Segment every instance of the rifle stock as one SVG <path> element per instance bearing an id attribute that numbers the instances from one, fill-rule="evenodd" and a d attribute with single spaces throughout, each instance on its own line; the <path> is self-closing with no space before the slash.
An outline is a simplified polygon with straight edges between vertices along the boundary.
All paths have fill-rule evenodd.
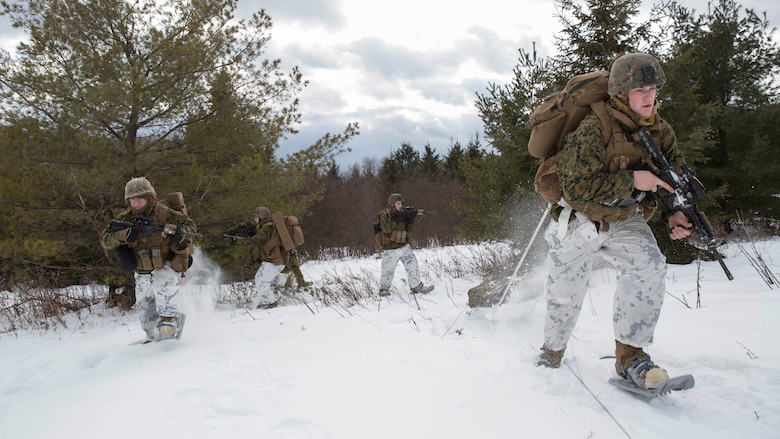
<path id="1" fill-rule="evenodd" d="M 651 135 L 647 127 L 641 127 L 638 131 L 639 138 L 637 143 L 644 152 L 650 154 L 659 171 L 658 177 L 668 183 L 675 191 L 661 198 L 671 211 L 682 211 L 691 224 L 693 230 L 707 247 L 709 252 L 715 256 L 728 279 L 733 281 L 733 276 L 716 248 L 722 243 L 715 236 L 711 225 L 704 214 L 699 210 L 696 200 L 702 198 L 705 194 L 705 188 L 696 177 L 694 171 L 686 164 L 681 165 L 682 175 L 678 174 L 668 161 Z"/>

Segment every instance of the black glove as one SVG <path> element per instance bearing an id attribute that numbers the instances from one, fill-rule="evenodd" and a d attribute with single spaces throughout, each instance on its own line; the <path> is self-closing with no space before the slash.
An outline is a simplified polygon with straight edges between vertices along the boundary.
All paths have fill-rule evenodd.
<path id="1" fill-rule="evenodd" d="M 130 244 L 134 243 L 138 238 L 138 233 L 134 227 L 129 227 L 125 229 L 124 230 L 124 242 Z M 122 232 L 121 230 L 120 233 Z"/>
<path id="2" fill-rule="evenodd" d="M 418 210 L 410 207 L 407 207 L 404 212 L 405 213 L 405 217 L 407 224 L 413 224 L 414 220 L 418 214 Z"/>
<path id="3" fill-rule="evenodd" d="M 405 220 L 404 212 L 395 210 L 390 211 L 390 217 L 392 221 L 399 222 L 401 222 Z"/>
<path id="4" fill-rule="evenodd" d="M 171 235 L 169 235 L 169 241 L 174 244 L 177 244 L 181 242 L 183 238 L 183 234 L 181 230 L 182 229 L 177 228 L 175 233 Z"/>

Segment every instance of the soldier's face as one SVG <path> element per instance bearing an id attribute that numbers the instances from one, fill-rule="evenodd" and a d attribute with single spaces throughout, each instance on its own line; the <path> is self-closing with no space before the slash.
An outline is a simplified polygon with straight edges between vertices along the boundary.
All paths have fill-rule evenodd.
<path id="1" fill-rule="evenodd" d="M 403 209 L 403 202 L 401 201 L 396 201 L 394 204 L 394 206 L 395 210 L 399 211 Z"/>
<path id="2" fill-rule="evenodd" d="M 657 87 L 655 86 L 632 89 L 628 91 L 628 100 L 630 109 L 640 117 L 648 117 L 652 112 L 657 94 Z"/>
<path id="3" fill-rule="evenodd" d="M 130 205 L 132 209 L 133 210 L 137 212 L 138 211 L 142 211 L 146 206 L 148 202 L 146 198 L 144 197 L 135 197 L 129 199 Z"/>

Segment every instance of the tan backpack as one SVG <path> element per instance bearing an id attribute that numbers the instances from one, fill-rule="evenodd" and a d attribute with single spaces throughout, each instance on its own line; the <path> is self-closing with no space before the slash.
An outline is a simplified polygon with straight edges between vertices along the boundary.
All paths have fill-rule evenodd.
<path id="1" fill-rule="evenodd" d="M 297 218 L 292 215 L 284 216 L 279 212 L 275 212 L 270 216 L 276 232 L 268 241 L 261 245 L 261 258 L 266 261 L 270 261 L 277 265 L 284 265 L 284 254 L 282 250 L 290 252 L 295 250 L 304 243 L 304 238 L 302 229 Z"/>
<path id="2" fill-rule="evenodd" d="M 192 256 L 194 253 L 194 246 L 192 239 L 185 237 L 188 246 L 183 250 L 180 251 L 171 249 L 175 254 L 171 262 L 171 267 L 178 272 L 185 273 L 192 264 L 193 260 Z M 165 199 L 160 201 L 159 203 L 167 207 L 187 215 L 189 215 L 184 201 L 182 192 L 174 192 L 166 195 Z"/>
<path id="3" fill-rule="evenodd" d="M 291 251 L 302 245 L 305 241 L 301 226 L 299 225 L 299 221 L 296 216 L 290 215 L 284 216 L 279 212 L 274 212 L 271 217 L 272 220 L 275 226 L 283 248 L 288 251 Z"/>
<path id="4" fill-rule="evenodd" d="M 609 96 L 607 92 L 609 73 L 606 69 L 574 76 L 567 83 L 563 89 L 546 97 L 533 111 L 527 126 L 532 129 L 528 145 L 529 153 L 534 157 L 542 159 L 537 170 L 534 181 L 535 189 L 545 200 L 554 205 L 561 199 L 562 191 L 557 175 L 557 157 L 566 134 L 574 130 L 590 111 L 594 110 L 601 120 L 605 135 L 605 145 L 609 142 L 612 133 L 610 116 L 605 103 Z"/>

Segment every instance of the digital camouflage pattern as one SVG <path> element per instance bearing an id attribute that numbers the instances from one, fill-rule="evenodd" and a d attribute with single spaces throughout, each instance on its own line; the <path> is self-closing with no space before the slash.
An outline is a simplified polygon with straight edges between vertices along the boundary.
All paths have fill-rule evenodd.
<path id="1" fill-rule="evenodd" d="M 270 305 L 277 302 L 279 299 L 280 290 L 284 288 L 290 275 L 289 273 L 283 272 L 285 265 L 278 265 L 268 262 L 262 262 L 256 273 L 254 278 L 255 288 L 258 298 L 258 306 L 261 307 Z"/>
<path id="2" fill-rule="evenodd" d="M 278 302 L 281 291 L 291 287 L 291 276 L 295 276 L 298 287 L 306 287 L 310 285 L 305 279 L 300 269 L 301 262 L 297 251 L 286 251 L 281 244 L 274 221 L 270 221 L 271 215 L 269 210 L 268 218 L 265 222 L 261 220 L 256 226 L 256 234 L 252 237 L 260 248 L 261 262 L 254 279 L 256 292 L 259 300 L 258 307 L 264 307 Z"/>
<path id="3" fill-rule="evenodd" d="M 147 339 L 151 340 L 156 338 L 155 329 L 160 317 L 175 317 L 179 314 L 176 297 L 180 289 L 181 275 L 167 265 L 162 268 L 154 270 L 151 274 L 135 273 L 135 290 L 137 301 L 141 308 L 140 319 L 142 327 L 147 335 Z"/>
<path id="4" fill-rule="evenodd" d="M 566 136 L 563 147 L 558 157 L 558 175 L 564 194 L 572 201 L 584 203 L 599 203 L 619 199 L 631 198 L 633 191 L 633 173 L 628 169 L 609 172 L 611 157 L 607 157 L 602 123 L 594 113 L 590 113 L 575 130 Z M 677 167 L 684 162 L 683 154 L 678 150 L 676 137 L 671 126 L 656 114 L 660 127 L 658 138 L 660 147 L 673 166 Z M 620 112 L 630 118 L 638 125 L 647 123 L 640 120 L 633 112 L 624 110 L 622 106 L 612 104 L 618 98 L 611 98 L 610 103 L 614 111 Z M 635 151 L 626 155 L 634 158 L 632 165 L 640 165 L 641 150 L 638 146 L 631 144 Z"/>
<path id="5" fill-rule="evenodd" d="M 403 201 L 403 198 L 401 194 L 397 193 L 390 194 L 387 200 L 387 205 L 389 206 L 393 206 L 396 202 L 401 201 Z"/>
<path id="6" fill-rule="evenodd" d="M 190 241 L 186 238 L 178 244 L 170 243 L 170 236 L 166 234 L 156 233 L 149 236 L 139 236 L 135 242 L 129 245 L 137 261 L 137 272 L 150 273 L 152 269 L 144 269 L 138 251 L 155 247 L 161 250 L 162 261 L 168 261 L 170 252 L 181 255 L 181 259 L 189 259 L 189 255 L 184 253 Z M 186 214 L 167 207 L 153 199 L 148 204 L 143 216 L 148 216 L 155 219 L 153 225 L 174 224 L 184 233 L 197 233 L 195 222 Z M 115 249 L 121 245 L 125 245 L 126 232 L 121 230 L 110 232 L 108 227 L 100 234 L 100 242 L 102 247 L 109 250 Z M 128 209 L 118 215 L 115 219 L 122 221 L 132 221 L 132 211 Z M 181 272 L 185 272 L 188 264 L 175 262 L 174 268 Z"/>
<path id="7" fill-rule="evenodd" d="M 621 91 L 652 86 L 661 87 L 666 83 L 666 79 L 660 63 L 651 55 L 644 53 L 632 53 L 621 56 L 614 61 L 610 69 L 610 76 L 608 84 L 608 95 L 615 96 Z"/>
<path id="8" fill-rule="evenodd" d="M 544 345 L 548 348 L 557 351 L 564 349 L 576 325 L 588 288 L 589 277 L 597 262 L 603 259 L 618 271 L 617 282 L 613 306 L 613 326 L 615 339 L 630 346 L 647 347 L 652 343 L 655 326 L 659 318 L 665 292 L 666 261 L 641 213 L 637 212 L 625 220 L 614 222 L 607 232 L 599 232 L 592 221 L 578 217 L 569 225 L 566 236 L 562 239 L 557 237 L 558 225 L 552 221 L 545 234 L 545 238 L 550 248 L 547 259 L 548 278 L 546 282 L 546 295 L 547 309 L 544 333 Z"/>
<path id="9" fill-rule="evenodd" d="M 613 303 L 613 323 L 614 337 L 618 342 L 641 349 L 652 344 L 655 327 L 659 318 L 665 292 L 666 260 L 641 210 L 636 210 L 624 217 L 604 223 L 595 221 L 581 212 L 576 213 L 567 227 L 563 228 L 553 220 L 544 235 L 550 249 L 546 260 L 548 275 L 545 287 L 547 307 L 544 334 L 544 346 L 553 351 L 564 350 L 577 322 L 588 287 L 591 273 L 599 261 L 604 261 L 617 270 L 617 281 Z M 634 191 L 632 169 L 647 169 L 652 163 L 637 146 L 628 141 L 608 157 L 602 123 L 593 112 L 585 118 L 575 130 L 567 135 L 558 158 L 558 176 L 565 196 L 576 203 L 597 205 L 623 199 L 631 199 Z M 640 125 L 647 127 L 672 165 L 679 168 L 684 161 L 671 126 L 662 119 L 655 110 L 647 118 L 641 118 L 631 111 L 628 102 L 613 95 L 607 103 L 624 132 L 634 133 Z M 636 358 L 626 358 L 621 360 L 632 361 Z"/>
<path id="10" fill-rule="evenodd" d="M 410 288 L 413 288 L 421 284 L 419 272 L 418 262 L 409 245 L 405 245 L 399 248 L 386 250 L 382 252 L 382 257 L 380 283 L 380 290 L 389 290 L 392 284 L 396 267 L 400 260 L 406 271 Z"/>
<path id="11" fill-rule="evenodd" d="M 253 213 L 253 216 L 258 217 L 261 224 L 265 222 L 266 221 L 270 220 L 271 216 L 271 213 L 269 208 L 260 206 L 255 209 Z"/>
<path id="12" fill-rule="evenodd" d="M 415 225 L 404 222 L 398 222 L 393 219 L 391 215 L 391 210 L 395 208 L 388 208 L 378 212 L 379 221 L 379 225 L 381 232 L 385 237 L 382 241 L 381 249 L 385 250 L 396 249 L 407 245 L 409 241 L 409 235 L 414 232 Z M 402 235 L 405 239 L 398 239 L 393 237 Z"/>
<path id="13" fill-rule="evenodd" d="M 156 191 L 148 180 L 144 177 L 137 177 L 133 178 L 126 183 L 125 190 L 125 200 L 127 201 L 131 198 L 138 197 L 146 195 L 156 198 Z"/>
<path id="14" fill-rule="evenodd" d="M 189 263 L 189 242 L 186 238 L 177 243 L 171 243 L 169 234 L 155 233 L 148 236 L 141 234 L 132 242 L 126 242 L 127 229 L 110 232 L 110 227 L 106 227 L 100 235 L 100 243 L 103 248 L 111 250 L 123 245 L 131 249 L 138 264 L 134 273 L 136 302 L 141 308 L 140 318 L 142 329 L 146 332 L 148 340 L 158 339 L 159 334 L 156 329 L 161 317 L 179 318 L 184 315 L 178 312 L 176 297 L 180 289 L 182 273 L 187 270 Z M 196 233 L 195 223 L 187 214 L 173 209 L 156 199 L 156 191 L 145 177 L 137 177 L 128 181 L 125 186 L 125 202 L 131 198 L 147 196 L 148 202 L 142 215 L 153 218 L 153 225 L 173 224 L 186 233 Z M 115 219 L 122 221 L 131 221 L 133 216 L 132 210 L 128 208 Z M 150 263 L 144 263 L 138 251 L 153 255 Z"/>

